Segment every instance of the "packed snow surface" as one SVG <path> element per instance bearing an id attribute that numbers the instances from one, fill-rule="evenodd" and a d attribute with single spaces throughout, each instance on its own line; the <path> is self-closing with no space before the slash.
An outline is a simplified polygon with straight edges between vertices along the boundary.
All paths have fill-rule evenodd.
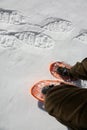
<path id="1" fill-rule="evenodd" d="M 74 65 L 78 61 L 80 61 L 87 57 L 87 12 L 87 1 L 85 0 L 70 0 L 20 0 L 22 1 L 14 0 L 1 0 L 0 3 L 0 130 L 67 130 L 68 128 L 57 121 L 53 117 L 49 116 L 47 112 L 45 112 L 43 105 L 31 96 L 30 91 L 31 87 L 37 82 L 41 80 L 51 80 L 56 79 L 49 73 L 49 66 L 52 62 L 59 61 L 64 61 L 69 64 Z M 87 88 L 87 81 L 81 81 L 81 86 Z"/>

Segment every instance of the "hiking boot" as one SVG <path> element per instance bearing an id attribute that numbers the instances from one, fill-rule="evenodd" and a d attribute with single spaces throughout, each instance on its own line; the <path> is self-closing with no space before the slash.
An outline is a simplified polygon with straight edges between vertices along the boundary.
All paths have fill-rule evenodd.
<path id="1" fill-rule="evenodd" d="M 69 81 L 75 81 L 79 79 L 74 77 L 73 77 L 70 72 L 70 71 L 71 70 L 66 67 L 58 67 L 56 71 L 64 80 Z"/>
<path id="2" fill-rule="evenodd" d="M 69 77 L 70 76 L 69 71 L 71 69 L 69 69 L 65 67 L 58 67 L 56 71 L 56 72 L 62 76 L 67 77 Z"/>
<path id="3" fill-rule="evenodd" d="M 52 85 L 50 85 L 43 87 L 41 93 L 42 91 L 42 94 L 46 95 L 49 90 L 54 87 L 53 83 Z"/>

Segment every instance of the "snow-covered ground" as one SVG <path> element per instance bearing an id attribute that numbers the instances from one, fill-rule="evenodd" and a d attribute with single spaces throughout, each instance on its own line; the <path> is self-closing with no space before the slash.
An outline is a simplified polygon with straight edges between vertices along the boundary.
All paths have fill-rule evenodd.
<path id="1" fill-rule="evenodd" d="M 72 65 L 73 65 L 78 61 L 80 61 L 86 57 L 87 57 L 87 0 L 77 0 L 31 0 L 0 0 L 0 130 L 59 130 L 67 130 L 67 128 L 58 122 L 52 117 L 48 115 L 45 111 L 41 109 L 41 104 L 31 96 L 30 91 L 31 86 L 35 83 L 40 80 L 49 79 L 56 79 L 49 73 L 49 66 L 51 62 L 58 61 L 64 61 Z M 82 81 L 83 86 L 87 88 L 87 83 Z"/>

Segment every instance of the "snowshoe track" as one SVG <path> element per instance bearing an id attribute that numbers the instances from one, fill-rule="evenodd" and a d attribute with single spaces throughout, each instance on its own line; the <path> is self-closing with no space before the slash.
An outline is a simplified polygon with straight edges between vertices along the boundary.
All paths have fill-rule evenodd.
<path id="1" fill-rule="evenodd" d="M 23 24 L 27 23 L 27 20 L 28 18 L 22 15 L 19 11 L 13 10 L 8 10 L 0 8 L 0 22 L 4 23 L 2 22 L 6 23 L 13 24 Z"/>
<path id="2" fill-rule="evenodd" d="M 1 30 L 0 37 L 0 44 L 1 46 L 7 48 L 5 47 L 10 47 L 10 48 L 14 46 L 17 47 L 17 46 L 19 47 L 25 44 L 29 45 L 30 47 L 30 45 L 34 47 L 43 48 L 52 48 L 54 46 L 55 42 L 51 37 L 45 34 L 41 33 L 28 31 L 20 32 L 13 32 L 7 33 L 9 32 L 3 32 L 3 34 Z M 19 44 L 16 43 L 18 42 Z"/>
<path id="3" fill-rule="evenodd" d="M 49 36 L 46 35 L 46 34 L 35 32 L 28 32 L 24 31 L 26 32 L 20 32 L 15 34 L 15 37 L 19 38 L 18 39 L 23 41 L 29 45 L 31 45 L 35 47 L 42 48 L 49 48 L 53 47 L 55 43 L 53 39 Z"/>
<path id="4" fill-rule="evenodd" d="M 72 30 L 73 28 L 73 26 L 71 22 L 63 19 L 57 18 L 51 18 L 53 17 L 45 19 L 43 25 L 41 27 L 45 30 L 47 30 L 53 32 L 68 32 Z"/>
<path id="5" fill-rule="evenodd" d="M 87 44 L 87 30 L 82 30 L 74 39 L 75 41 L 75 39 L 85 44 Z"/>

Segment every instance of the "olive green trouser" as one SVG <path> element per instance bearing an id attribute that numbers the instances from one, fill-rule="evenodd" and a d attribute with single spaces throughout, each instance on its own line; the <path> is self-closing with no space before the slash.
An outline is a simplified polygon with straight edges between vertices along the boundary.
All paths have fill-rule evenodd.
<path id="1" fill-rule="evenodd" d="M 52 116 L 56 118 L 58 121 L 67 126 L 73 129 L 74 130 L 87 130 L 87 89 L 85 88 L 80 88 L 76 86 L 63 84 L 53 87 L 51 90 L 50 89 L 46 95 L 45 102 L 45 108 L 48 113 Z M 84 79 L 87 80 L 87 58 L 80 63 L 78 62 L 71 68 L 70 72 L 72 76 L 80 79 Z"/>

